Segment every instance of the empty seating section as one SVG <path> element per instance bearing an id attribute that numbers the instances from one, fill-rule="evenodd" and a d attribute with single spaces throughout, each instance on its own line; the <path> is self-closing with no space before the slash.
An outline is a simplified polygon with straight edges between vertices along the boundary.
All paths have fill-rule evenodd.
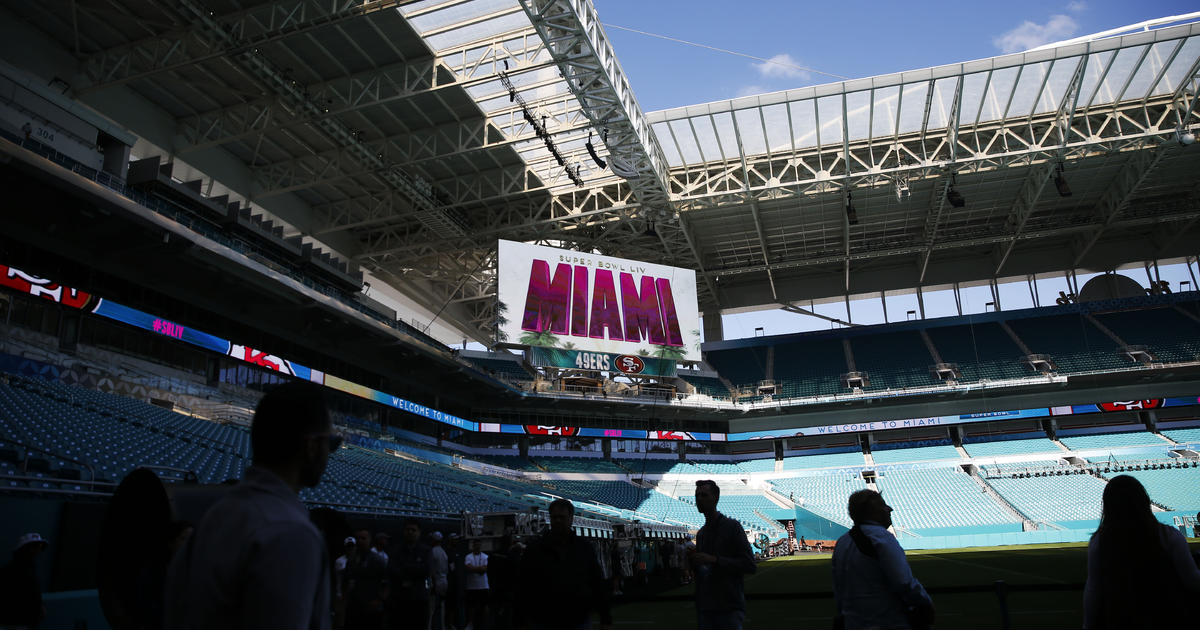
<path id="1" fill-rule="evenodd" d="M 1157 360 L 1165 362 L 1194 361 L 1200 353 L 1200 324 L 1171 307 L 1144 310 L 1111 312 L 1096 314 L 1096 318 L 1129 345 L 1141 345 L 1147 347 Z"/>
<path id="2" fill-rule="evenodd" d="M 786 530 L 776 521 L 763 518 L 754 512 L 779 509 L 779 506 L 760 495 L 730 494 L 722 493 L 718 503 L 718 509 L 721 513 L 742 523 L 744 528 L 751 531 L 758 531 L 776 535 L 786 534 Z M 694 496 L 681 495 L 678 500 L 695 510 Z"/>
<path id="3" fill-rule="evenodd" d="M 779 385 L 781 397 L 804 397 L 844 393 L 848 391 L 842 384 L 840 378 L 847 370 L 843 345 L 840 338 L 825 338 L 792 343 L 784 343 L 777 345 L 775 353 L 774 378 Z"/>
<path id="4" fill-rule="evenodd" d="M 1070 474 L 1022 478 L 985 478 L 986 482 L 1018 510 L 1035 521 L 1050 522 L 1080 521 L 1099 518 L 1101 509 L 1101 499 L 1105 481 L 1088 474 L 1071 469 Z M 1054 462 L 1038 462 L 1044 465 L 1052 465 Z"/>
<path id="5" fill-rule="evenodd" d="M 701 394 L 716 398 L 728 399 L 731 395 L 729 389 L 721 382 L 719 378 L 687 375 L 680 374 L 680 378 L 693 386 L 698 394 Z"/>
<path id="6" fill-rule="evenodd" d="M 537 455 L 536 463 L 543 469 L 550 472 L 610 473 L 627 473 L 628 471 L 612 461 L 596 458 L 549 457 Z"/>
<path id="7" fill-rule="evenodd" d="M 1021 522 L 998 504 L 966 473 L 956 467 L 926 469 L 890 470 L 876 478 L 877 488 L 894 509 L 893 522 L 900 526 L 910 529 L 975 526 L 1003 523 Z"/>
<path id="8" fill-rule="evenodd" d="M 1048 438 L 1024 438 L 1023 439 L 984 441 L 977 442 L 964 440 L 963 448 L 973 457 L 987 457 L 1044 453 L 1062 453 L 1061 449 Z"/>
<path id="9" fill-rule="evenodd" d="M 539 471 L 541 470 L 535 462 L 527 458 L 516 455 L 492 455 L 465 455 L 463 456 L 482 463 L 520 471 Z"/>
<path id="10" fill-rule="evenodd" d="M 1168 443 L 1155 435 L 1146 431 L 1135 431 L 1137 432 L 1114 433 L 1060 437 L 1060 441 L 1069 448 L 1073 450 L 1079 450 L 1103 448 L 1117 448 L 1135 446 L 1164 446 Z"/>
<path id="11" fill-rule="evenodd" d="M 807 455 L 799 456 L 791 455 L 783 459 L 782 470 L 793 470 L 852 466 L 860 467 L 865 465 L 865 458 L 860 450 L 856 449 L 850 452 Z"/>
<path id="12" fill-rule="evenodd" d="M 765 379 L 766 369 L 767 350 L 765 346 L 755 346 L 757 347 L 732 349 L 709 352 L 706 356 L 709 363 L 725 378 L 736 386 L 756 384 Z"/>
<path id="13" fill-rule="evenodd" d="M 1194 443 L 1200 443 L 1200 427 L 1195 428 L 1181 429 L 1165 429 L 1161 431 L 1162 434 L 1176 442 L 1181 444 Z"/>
<path id="14" fill-rule="evenodd" d="M 918 332 L 914 331 L 892 332 L 855 337 L 850 340 L 857 370 L 869 374 L 869 390 L 928 386 L 939 384 L 940 380 L 930 375 L 929 368 L 934 362 Z"/>
<path id="15" fill-rule="evenodd" d="M 952 444 L 888 449 L 883 445 L 872 446 L 872 459 L 878 464 L 953 459 L 960 459 L 961 455 Z"/>
<path id="16" fill-rule="evenodd" d="M 1009 324 L 1033 354 L 1048 354 L 1054 362 L 1058 372 L 1078 372 L 1127 368 L 1131 362 L 1118 354 L 1119 346 L 1080 314 L 1069 314 L 1010 320 Z"/>
<path id="17" fill-rule="evenodd" d="M 676 459 L 644 458 L 615 459 L 623 468 L 635 474 L 664 474 L 672 472 L 679 473 L 694 473 L 700 471 L 689 463 L 680 462 Z"/>
<path id="18" fill-rule="evenodd" d="M 590 481 L 556 480 L 550 483 L 565 497 L 577 501 L 588 501 L 606 504 L 656 519 L 676 521 L 698 527 L 703 524 L 703 516 L 698 513 L 694 506 L 686 504 L 667 495 L 647 488 L 643 488 L 621 481 Z"/>
<path id="19" fill-rule="evenodd" d="M 764 458 L 742 461 L 738 463 L 739 467 L 746 472 L 771 472 L 775 471 L 775 462 L 774 458 Z"/>
<path id="20" fill-rule="evenodd" d="M 1200 468 L 1189 467 L 1183 468 L 1171 468 L 1102 473 L 1106 477 L 1110 479 L 1119 475 L 1131 475 L 1140 481 L 1153 501 L 1171 510 L 1178 510 L 1194 513 L 1200 509 Z"/>
<path id="21" fill-rule="evenodd" d="M 746 472 L 739 464 L 734 463 L 710 461 L 693 461 L 692 464 L 697 467 L 699 472 L 708 472 L 716 474 L 742 474 Z"/>
<path id="22" fill-rule="evenodd" d="M 90 467 L 97 479 L 116 481 L 139 465 L 161 466 L 194 471 L 204 483 L 218 483 L 230 478 L 240 478 L 249 456 L 249 434 L 245 429 L 232 425 L 221 425 L 185 416 L 130 399 L 44 380 L 12 377 L 9 385 L 0 385 L 0 412 L 4 418 L 2 437 L 32 448 L 28 455 L 34 459 L 49 458 L 38 451 L 45 451 L 58 455 L 48 473 L 65 469 L 85 470 Z"/>
<path id="23" fill-rule="evenodd" d="M 771 484 L 778 493 L 787 497 L 811 512 L 848 527 L 852 524 L 847 513 L 847 503 L 849 495 L 856 491 L 868 487 L 859 474 L 851 475 L 838 474 L 770 480 Z"/>
<path id="24" fill-rule="evenodd" d="M 962 372 L 964 381 L 975 381 L 983 379 L 995 380 L 1021 378 L 1030 375 L 1032 371 L 1018 363 L 1023 355 L 1021 350 L 996 322 L 982 322 L 973 325 L 969 324 L 931 328 L 927 332 L 944 362 L 957 363 Z"/>

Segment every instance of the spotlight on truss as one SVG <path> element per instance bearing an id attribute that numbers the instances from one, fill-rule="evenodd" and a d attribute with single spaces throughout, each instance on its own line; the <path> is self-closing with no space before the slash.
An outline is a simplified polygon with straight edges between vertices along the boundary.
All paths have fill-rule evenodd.
<path id="1" fill-rule="evenodd" d="M 1072 192 L 1064 176 L 1064 166 L 1062 162 L 1056 164 L 1054 182 L 1055 186 L 1060 197 L 1068 197 L 1072 196 Z"/>

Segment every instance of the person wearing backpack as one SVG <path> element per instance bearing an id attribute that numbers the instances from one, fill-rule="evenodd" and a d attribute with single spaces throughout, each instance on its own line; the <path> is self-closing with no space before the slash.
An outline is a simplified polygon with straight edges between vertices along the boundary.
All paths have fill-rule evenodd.
<path id="1" fill-rule="evenodd" d="M 834 627 L 849 630 L 922 630 L 933 627 L 934 611 L 932 600 L 922 585 L 913 575 L 898 541 L 887 529 L 891 524 L 892 509 L 878 492 L 864 488 L 849 496 L 848 511 L 855 526 L 837 540 L 832 559 L 834 593 L 837 610 Z"/>

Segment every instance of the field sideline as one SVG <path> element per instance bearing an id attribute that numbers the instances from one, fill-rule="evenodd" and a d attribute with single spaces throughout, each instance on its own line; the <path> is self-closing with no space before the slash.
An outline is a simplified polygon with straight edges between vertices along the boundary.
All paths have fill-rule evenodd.
<path id="1" fill-rule="evenodd" d="M 1001 630 L 1001 607 L 993 585 L 998 579 L 1010 586 L 1007 599 L 1012 628 L 1026 630 L 1077 628 L 1082 624 L 1082 592 L 1086 577 L 1086 543 L 911 551 L 906 553 L 915 574 L 932 594 L 937 611 L 937 629 Z M 831 588 L 830 553 L 772 559 L 759 564 L 757 573 L 746 580 L 747 606 L 746 630 L 793 630 L 805 628 L 831 628 L 834 609 Z M 615 625 L 624 627 L 695 628 L 695 616 L 691 585 L 665 592 L 659 601 L 619 604 L 614 611 Z M 1200 548 L 1200 543 L 1193 539 L 1192 549 Z"/>

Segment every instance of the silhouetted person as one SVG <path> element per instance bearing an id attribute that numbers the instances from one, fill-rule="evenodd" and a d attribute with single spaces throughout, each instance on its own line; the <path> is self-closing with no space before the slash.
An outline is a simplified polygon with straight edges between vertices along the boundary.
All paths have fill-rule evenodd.
<path id="1" fill-rule="evenodd" d="M 151 560 L 143 565 L 136 579 L 136 589 L 138 601 L 144 604 L 131 611 L 144 630 L 160 630 L 165 622 L 164 591 L 163 586 L 166 580 L 168 566 L 175 553 L 186 544 L 194 529 L 190 521 L 178 520 L 166 524 L 157 545 L 149 550 Z"/>
<path id="2" fill-rule="evenodd" d="M 368 530 L 360 529 L 354 535 L 354 546 L 345 557 L 342 579 L 342 593 L 344 605 L 344 629 L 349 630 L 381 630 L 384 618 L 384 595 L 383 591 L 386 575 L 386 565 L 382 558 L 371 549 L 371 538 Z"/>
<path id="3" fill-rule="evenodd" d="M 690 554 L 688 559 L 694 573 L 698 626 L 700 630 L 740 630 L 745 614 L 744 575 L 753 574 L 756 570 L 753 553 L 744 530 L 740 523 L 723 515 L 716 509 L 721 490 L 713 480 L 696 481 L 695 498 L 697 510 L 705 516 L 705 523 L 697 533 L 695 551 Z"/>
<path id="4" fill-rule="evenodd" d="M 891 509 L 877 491 L 863 489 L 849 496 L 848 513 L 855 525 L 838 539 L 832 556 L 833 584 L 837 613 L 846 630 L 866 629 L 877 630 L 904 630 L 932 627 L 934 615 L 932 600 L 921 584 L 913 575 L 898 541 L 887 529 L 891 524 Z"/>
<path id="5" fill-rule="evenodd" d="M 439 531 L 435 531 L 430 535 L 431 547 L 430 557 L 432 594 L 431 601 L 431 615 L 430 630 L 444 630 L 446 622 L 445 605 L 448 590 L 449 558 L 442 544 L 444 535 Z"/>
<path id="6" fill-rule="evenodd" d="M 389 557 L 387 550 L 390 544 L 390 536 L 385 532 L 378 532 L 375 535 L 371 548 L 372 552 L 379 556 L 385 565 L 388 563 Z"/>
<path id="7" fill-rule="evenodd" d="M 1088 576 L 1084 594 L 1084 629 L 1089 630 L 1139 628 L 1196 627 L 1193 605 L 1200 594 L 1200 572 L 1193 560 L 1186 540 L 1180 532 L 1157 521 L 1152 512 L 1150 499 L 1141 483 L 1131 476 L 1121 475 L 1110 480 L 1104 489 L 1101 521 L 1088 546 Z"/>
<path id="8" fill-rule="evenodd" d="M 420 525 L 416 520 L 409 520 L 404 525 L 401 542 L 391 551 L 387 571 L 389 582 L 389 626 L 394 630 L 424 630 L 429 626 L 429 583 L 431 575 L 430 558 L 430 548 L 420 541 L 421 534 Z"/>
<path id="9" fill-rule="evenodd" d="M 451 533 L 444 541 L 448 562 L 447 591 L 445 605 L 445 619 L 447 627 L 461 629 L 466 626 L 465 595 L 465 551 L 462 541 L 457 533 Z"/>
<path id="10" fill-rule="evenodd" d="M 566 499 L 557 499 L 549 505 L 550 530 L 531 543 L 522 555 L 517 583 L 513 622 L 514 627 L 535 630 L 585 630 L 589 628 L 593 612 L 599 613 L 602 630 L 609 630 L 612 625 L 608 585 L 592 544 L 573 533 L 574 505 Z"/>
<path id="11" fill-rule="evenodd" d="M 321 387 L 300 381 L 280 385 L 264 396 L 257 407 L 251 430 L 253 464 L 247 468 L 243 480 L 205 513 L 187 544 L 176 555 L 168 572 L 166 596 L 166 627 L 173 629 L 325 629 L 330 627 L 330 563 L 323 538 L 297 494 L 303 488 L 316 486 L 320 481 L 331 453 L 340 446 L 342 438 L 334 433 Z"/>
<path id="12" fill-rule="evenodd" d="M 29 533 L 20 537 L 12 553 L 12 560 L 0 570 L 0 626 L 7 626 L 35 628 L 47 614 L 43 604 L 36 568 L 36 559 L 49 545 L 38 533 Z"/>

